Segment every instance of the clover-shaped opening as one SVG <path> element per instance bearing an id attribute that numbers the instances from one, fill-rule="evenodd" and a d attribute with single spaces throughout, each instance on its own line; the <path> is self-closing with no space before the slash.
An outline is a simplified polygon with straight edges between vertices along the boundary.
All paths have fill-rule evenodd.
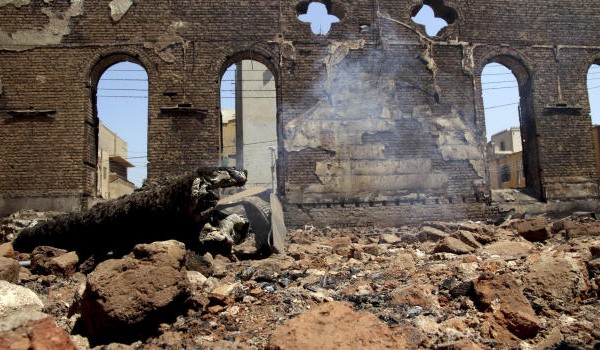
<path id="1" fill-rule="evenodd" d="M 432 36 L 436 36 L 442 29 L 455 22 L 458 17 L 458 13 L 454 8 L 446 6 L 442 0 L 424 0 L 422 5 L 415 6 L 411 12 L 412 20 L 416 23 L 420 24 L 425 27 L 427 35 Z"/>
<path id="2" fill-rule="evenodd" d="M 343 6 L 339 4 L 328 1 L 318 2 L 320 1 L 303 1 L 296 6 L 296 10 L 298 15 L 298 19 L 303 22 L 310 23 L 312 32 L 317 35 L 327 35 L 329 32 L 333 23 L 338 23 L 343 17 L 345 13 Z"/>

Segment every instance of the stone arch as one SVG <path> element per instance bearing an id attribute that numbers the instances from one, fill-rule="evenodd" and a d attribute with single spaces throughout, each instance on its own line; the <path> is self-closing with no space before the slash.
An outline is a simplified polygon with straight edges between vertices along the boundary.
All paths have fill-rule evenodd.
<path id="1" fill-rule="evenodd" d="M 600 67 L 600 53 L 595 54 L 591 56 L 591 57 L 585 64 L 581 66 L 581 75 L 582 79 L 580 81 L 584 82 L 584 89 L 586 93 L 585 101 L 583 106 L 587 106 L 586 110 L 590 117 L 591 124 L 594 124 L 594 120 L 592 120 L 593 112 L 595 111 L 597 117 L 598 109 L 593 109 L 594 105 L 592 102 L 594 96 L 597 100 L 598 94 L 596 89 L 600 89 L 595 86 L 594 94 L 590 89 L 590 72 L 594 69 L 594 65 Z M 595 83 L 599 83 L 594 85 L 600 85 L 600 79 L 600 75 L 594 75 L 593 79 Z M 598 119 L 596 116 L 596 123 L 598 123 Z M 600 169 L 600 165 L 598 168 Z"/>
<path id="2" fill-rule="evenodd" d="M 279 80 L 279 70 L 277 66 L 275 61 L 276 61 L 274 53 L 258 48 L 253 48 L 251 49 L 246 49 L 238 51 L 232 54 L 226 56 L 222 63 L 220 67 L 219 73 L 219 77 L 221 77 L 227 69 L 231 65 L 243 60 L 250 60 L 257 61 L 267 66 L 274 76 L 277 83 Z"/>
<path id="3" fill-rule="evenodd" d="M 591 57 L 591 59 L 586 62 L 587 64 L 581 68 L 583 69 L 581 73 L 584 78 L 584 81 L 588 82 L 587 81 L 588 78 L 587 75 L 590 69 L 595 65 L 600 66 L 600 53 L 597 54 Z"/>
<path id="4" fill-rule="evenodd" d="M 599 101 L 600 93 L 600 69 L 600 53 L 598 53 L 592 57 L 583 68 L 585 69 L 582 73 L 585 89 L 585 101 L 583 102 L 586 108 L 591 126 L 591 131 L 594 148 L 597 174 L 600 176 L 600 160 L 598 156 L 600 153 L 600 126 L 598 126 L 600 118 L 600 105 Z"/>
<path id="5" fill-rule="evenodd" d="M 141 67 L 146 73 L 148 81 L 148 107 L 152 98 L 150 81 L 151 83 L 155 74 L 147 68 L 152 66 L 149 61 L 137 52 L 129 50 L 117 50 L 99 52 L 92 58 L 91 63 L 87 71 L 87 75 L 86 79 L 90 94 L 86 108 L 86 115 L 85 124 L 86 128 L 84 140 L 85 144 L 86 154 L 84 162 L 86 166 L 86 182 L 87 194 L 93 197 L 98 197 L 98 175 L 96 170 L 98 165 L 99 131 L 98 100 L 97 95 L 99 82 L 104 73 L 112 66 L 119 63 L 126 62 L 134 63 Z M 149 125 L 150 108 L 146 117 Z"/>
<path id="6" fill-rule="evenodd" d="M 536 124 L 534 106 L 533 79 L 533 70 L 520 53 L 508 48 L 502 48 L 498 50 L 493 50 L 489 52 L 480 59 L 474 69 L 476 104 L 478 112 L 478 124 L 485 131 L 485 112 L 483 104 L 481 75 L 485 66 L 490 63 L 497 63 L 502 65 L 511 70 L 517 81 L 520 99 L 519 104 L 519 119 L 521 134 L 522 145 L 523 149 L 522 154 L 523 170 L 525 175 L 526 185 L 525 191 L 532 196 L 543 201 L 543 192 L 540 178 L 539 155 L 539 151 L 536 134 Z"/>
<path id="7" fill-rule="evenodd" d="M 280 104 L 281 98 L 279 77 L 280 73 L 275 61 L 274 56 L 266 52 L 256 49 L 239 51 L 226 57 L 221 66 L 219 72 L 219 81 L 221 82 L 225 73 L 230 66 L 240 64 L 242 67 L 245 61 L 257 62 L 263 65 L 271 73 L 273 81 L 271 83 L 274 91 L 273 102 L 273 112 L 270 124 L 274 129 L 275 139 L 274 145 L 277 159 L 275 166 L 277 189 L 281 194 L 283 186 L 281 166 L 283 158 L 282 145 L 282 129 L 280 119 Z M 260 143 L 262 144 L 261 140 L 248 140 L 251 134 L 247 134 L 248 125 L 244 125 L 241 119 L 247 118 L 236 114 L 236 126 L 237 130 L 236 135 L 236 165 L 248 168 L 250 162 L 243 159 L 249 155 L 246 149 L 246 144 Z M 221 120 L 221 133 L 222 147 L 224 147 L 223 142 L 224 135 L 223 120 Z M 244 104 L 244 111 L 243 115 L 250 115 L 249 109 Z M 252 185 L 251 172 L 249 168 L 249 175 L 248 183 Z M 240 101 L 236 96 L 236 106 Z M 221 153 L 225 154 L 223 148 Z M 252 100 L 253 96 L 248 98 Z M 247 119 L 244 123 L 248 123 Z"/>

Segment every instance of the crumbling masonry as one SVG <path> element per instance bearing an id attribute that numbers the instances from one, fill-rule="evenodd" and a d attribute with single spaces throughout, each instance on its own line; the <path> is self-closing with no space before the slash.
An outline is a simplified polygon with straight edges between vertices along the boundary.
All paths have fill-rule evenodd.
<path id="1" fill-rule="evenodd" d="M 185 173 L 200 165 L 217 166 L 220 154 L 220 78 L 228 66 L 245 58 L 263 62 L 275 75 L 277 90 L 278 149 L 277 182 L 288 225 L 314 224 L 341 225 L 401 224 L 423 219 L 483 218 L 490 210 L 486 194 L 485 125 L 480 74 L 487 63 L 498 62 L 510 68 L 518 79 L 527 192 L 540 201 L 594 209 L 598 194 L 585 75 L 592 64 L 600 62 L 599 12 L 597 0 L 566 1 L 550 0 L 517 1 L 419 0 L 322 0 L 331 14 L 341 19 L 326 36 L 316 36 L 297 15 L 306 12 L 310 1 L 290 0 L 215 1 L 67 0 L 0 0 L 0 214 L 22 208 L 77 210 L 89 206 L 95 195 L 98 120 L 95 99 L 98 80 L 107 67 L 125 60 L 143 65 L 149 76 L 148 177 L 153 178 Z M 410 17 L 425 3 L 450 24 L 435 37 L 430 37 Z"/>

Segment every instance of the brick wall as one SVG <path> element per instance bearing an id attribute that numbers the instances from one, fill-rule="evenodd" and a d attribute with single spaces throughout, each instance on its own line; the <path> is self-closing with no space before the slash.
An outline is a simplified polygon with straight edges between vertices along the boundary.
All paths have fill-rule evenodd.
<path id="1" fill-rule="evenodd" d="M 373 0 L 322 1 L 341 19 L 325 37 L 312 34 L 309 24 L 297 20 L 297 11 L 306 8 L 306 1 L 292 0 L 147 1 L 135 2 L 119 21 L 110 17 L 109 1 L 34 0 L 17 8 L 8 0 L 0 9 L 0 215 L 19 207 L 71 209 L 87 205 L 94 198 L 97 126 L 94 99 L 97 82 L 105 68 L 124 59 L 144 66 L 149 76 L 148 178 L 182 173 L 201 165 L 218 165 L 220 154 L 220 77 L 228 66 L 244 58 L 260 61 L 272 70 L 277 82 L 279 149 L 278 182 L 288 221 L 296 225 L 313 221 L 322 224 L 398 224 L 426 218 L 481 218 L 486 214 L 485 204 L 477 202 L 476 190 L 485 178 L 485 128 L 480 73 L 488 62 L 504 63 L 515 73 L 521 89 L 521 125 L 525 141 L 524 157 L 529 192 L 542 200 L 596 199 L 598 194 L 585 75 L 592 62 L 600 60 L 600 38 L 595 30 L 600 19 L 596 0 L 570 1 L 529 1 L 505 0 L 470 2 L 451 0 L 432 2 L 439 12 L 450 6 L 459 17 L 434 38 L 428 37 L 421 26 L 411 22 L 411 12 L 423 1 Z M 191 105 L 191 110 L 172 109 L 183 102 Z"/>

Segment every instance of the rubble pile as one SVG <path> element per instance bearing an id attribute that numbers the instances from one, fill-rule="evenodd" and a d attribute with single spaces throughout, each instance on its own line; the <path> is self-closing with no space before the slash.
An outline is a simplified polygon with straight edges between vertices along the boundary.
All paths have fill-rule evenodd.
<path id="1" fill-rule="evenodd" d="M 207 252 L 201 256 L 176 240 L 138 244 L 125 256 L 115 256 L 100 263 L 88 274 L 82 273 L 72 251 L 40 246 L 30 254 L 4 248 L 0 270 L 14 271 L 15 262 L 31 260 L 31 267 L 21 267 L 18 277 L 0 283 L 0 349 L 313 349 L 599 349 L 600 342 L 600 223 L 591 217 L 579 216 L 554 221 L 541 217 L 511 220 L 499 225 L 469 222 L 428 222 L 416 227 L 324 229 L 309 227 L 288 231 L 285 254 L 275 254 L 263 259 L 248 259 L 253 242 L 234 242 L 232 255 Z"/>
<path id="2" fill-rule="evenodd" d="M 244 185 L 247 173 L 232 168 L 205 168 L 184 176 L 150 184 L 129 196 L 97 205 L 86 212 L 52 217 L 43 213 L 18 213 L 3 220 L 0 229 L 0 350 L 86 349 L 352 349 L 600 349 L 600 224 L 593 215 L 579 214 L 558 220 L 539 217 L 508 220 L 500 224 L 473 222 L 431 222 L 396 228 L 304 228 L 286 232 L 276 200 L 267 193 L 237 193 L 227 202 L 219 202 L 220 188 Z"/>

